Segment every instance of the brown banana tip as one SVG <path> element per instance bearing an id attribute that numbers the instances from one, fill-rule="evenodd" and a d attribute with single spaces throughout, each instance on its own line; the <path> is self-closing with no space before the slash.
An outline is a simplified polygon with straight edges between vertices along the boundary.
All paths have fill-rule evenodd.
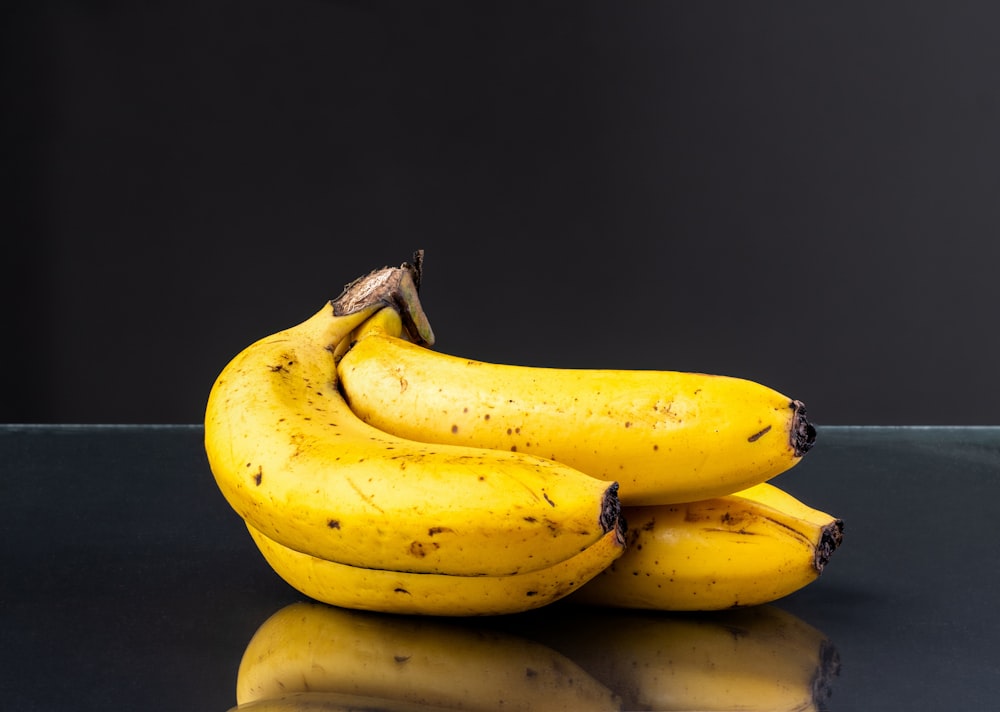
<path id="1" fill-rule="evenodd" d="M 790 436 L 795 456 L 800 457 L 804 455 L 814 446 L 816 438 L 816 428 L 809 422 L 805 405 L 801 401 L 795 400 L 789 403 L 794 412 Z"/>
<path id="2" fill-rule="evenodd" d="M 607 533 L 613 529 L 617 530 L 622 540 L 624 540 L 625 526 L 625 522 L 621 510 L 621 505 L 618 496 L 619 486 L 617 482 L 612 482 L 605 490 L 602 498 L 599 522 L 603 533 Z"/>
<path id="3" fill-rule="evenodd" d="M 840 519 L 837 519 L 824 527 L 821 534 L 819 543 L 816 548 L 813 565 L 818 573 L 822 573 L 833 554 L 839 547 L 842 543 L 843 537 L 844 522 Z"/>

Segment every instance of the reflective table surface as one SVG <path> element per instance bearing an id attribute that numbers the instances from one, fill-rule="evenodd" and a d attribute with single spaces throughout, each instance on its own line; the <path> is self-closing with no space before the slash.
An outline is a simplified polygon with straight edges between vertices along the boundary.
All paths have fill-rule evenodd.
<path id="1" fill-rule="evenodd" d="M 614 697 L 625 709 L 700 703 L 703 708 L 733 694 L 750 710 L 761 687 L 753 676 L 786 675 L 791 695 L 813 694 L 819 710 L 992 710 L 1000 696 L 1000 626 L 995 615 L 999 588 L 1000 428 L 820 426 L 816 448 L 775 482 L 808 503 L 845 519 L 845 539 L 819 581 L 762 609 L 695 615 L 620 614 L 561 603 L 529 614 L 486 619 L 444 620 L 356 614 L 308 604 L 270 570 L 216 487 L 203 453 L 201 426 L 0 426 L 0 517 L 3 563 L 0 603 L 3 637 L 0 691 L 4 710 L 228 710 L 236 704 L 237 673 L 245 653 L 259 656 L 263 634 L 298 626 L 298 640 L 340 677 L 334 684 L 375 695 L 357 661 L 371 649 L 411 651 L 394 657 L 391 665 L 413 665 L 428 702 L 474 709 L 503 709 L 485 693 L 504 666 L 521 671 L 524 687 L 505 683 L 510 704 L 520 695 L 550 709 L 562 700 L 569 709 L 607 708 Z M 357 656 L 334 649 L 329 631 L 354 626 Z"/>

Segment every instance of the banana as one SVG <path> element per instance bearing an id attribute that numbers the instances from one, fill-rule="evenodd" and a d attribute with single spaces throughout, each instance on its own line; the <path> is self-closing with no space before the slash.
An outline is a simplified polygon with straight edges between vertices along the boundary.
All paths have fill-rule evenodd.
<path id="1" fill-rule="evenodd" d="M 621 508 L 629 524 L 626 553 L 572 596 L 579 602 L 611 606 L 679 611 L 704 611 L 769 603 L 800 589 L 818 578 L 842 539 L 843 523 L 840 519 L 811 508 L 767 483 L 750 492 L 680 504 Z"/>
<path id="2" fill-rule="evenodd" d="M 523 629 L 534 639 L 567 655 L 622 699 L 625 710 L 733 710 L 769 712 L 822 710 L 830 698 L 840 666 L 839 654 L 827 635 L 773 604 L 701 614 L 670 614 L 653 612 L 595 609 L 586 615 L 560 604 L 537 614 L 527 614 L 513 632 Z"/>
<path id="3" fill-rule="evenodd" d="M 362 332 L 339 361 L 338 372 L 347 402 L 362 420 L 384 431 L 422 442 L 463 445 L 534 454 L 569 465 L 598 478 L 620 483 L 619 499 L 626 505 L 668 504 L 717 497 L 763 482 L 793 467 L 814 444 L 816 433 L 802 404 L 754 381 L 726 376 L 670 371 L 541 368 L 480 362 L 442 353 L 409 341 L 392 328 L 370 328 Z"/>
<path id="4" fill-rule="evenodd" d="M 620 700 L 568 657 L 529 638 L 454 621 L 386 615 L 346 610 L 320 604 L 299 602 L 279 610 L 261 625 L 246 647 L 238 669 L 236 696 L 240 706 L 306 691 L 359 697 L 381 697 L 395 705 L 407 704 L 466 710 L 534 710 L 579 712 L 620 709 Z"/>
<path id="5" fill-rule="evenodd" d="M 252 343 L 227 364 L 211 388 L 205 414 L 205 448 L 216 483 L 233 509 L 255 529 L 285 547 L 346 566 L 400 572 L 496 577 L 535 571 L 562 571 L 555 566 L 584 552 L 603 552 L 608 563 L 620 553 L 620 547 L 594 546 L 617 528 L 619 507 L 617 485 L 531 454 L 464 446 L 420 443 L 382 432 L 358 419 L 339 392 L 334 353 L 358 326 L 383 308 L 400 313 L 417 343 L 431 343 L 433 336 L 417 299 L 412 267 L 382 269 L 348 285 L 344 293 L 301 323 Z"/>
<path id="6" fill-rule="evenodd" d="M 389 613 L 447 616 L 477 616 L 516 613 L 538 608 L 568 595 L 600 573 L 623 552 L 624 534 L 620 527 L 610 531 L 595 543 L 573 556 L 549 567 L 519 574 L 496 576 L 467 576 L 443 574 L 403 572 L 353 566 L 329 561 L 285 547 L 248 525 L 251 536 L 270 567 L 292 587 L 318 601 L 348 608 Z"/>

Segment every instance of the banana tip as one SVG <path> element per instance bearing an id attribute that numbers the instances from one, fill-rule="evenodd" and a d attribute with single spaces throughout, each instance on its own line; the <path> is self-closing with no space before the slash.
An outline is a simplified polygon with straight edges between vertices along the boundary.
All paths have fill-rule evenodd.
<path id="1" fill-rule="evenodd" d="M 602 500 L 599 522 L 603 532 L 606 533 L 615 528 L 623 544 L 626 528 L 626 523 L 621 510 L 621 505 L 618 496 L 619 486 L 617 482 L 613 482 L 606 488 Z"/>
<path id="2" fill-rule="evenodd" d="M 795 400 L 789 403 L 794 412 L 791 430 L 791 442 L 796 458 L 804 455 L 814 446 L 817 434 L 814 425 L 808 421 L 805 404 L 801 401 Z"/>
<path id="3" fill-rule="evenodd" d="M 821 534 L 819 543 L 816 548 L 814 560 L 814 567 L 818 573 L 822 573 L 833 554 L 839 547 L 842 544 L 844 523 L 842 519 L 837 519 L 824 527 Z"/>

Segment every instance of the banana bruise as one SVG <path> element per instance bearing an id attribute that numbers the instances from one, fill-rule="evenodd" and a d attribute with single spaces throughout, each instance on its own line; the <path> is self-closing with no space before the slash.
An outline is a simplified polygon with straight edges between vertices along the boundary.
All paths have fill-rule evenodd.
<path id="1" fill-rule="evenodd" d="M 261 625 L 246 647 L 237 673 L 237 701 L 242 705 L 303 692 L 355 697 L 360 701 L 382 697 L 389 710 L 407 704 L 463 710 L 533 710 L 579 712 L 620 709 L 621 700 L 567 656 L 529 638 L 453 621 L 377 614 L 346 610 L 314 603 L 299 602 L 279 610 Z"/>
<path id="2" fill-rule="evenodd" d="M 366 422 L 386 432 L 424 442 L 463 445 L 534 454 L 566 464 L 601 479 L 619 482 L 621 503 L 628 505 L 676 503 L 720 496 L 763 482 L 793 467 L 812 446 L 816 435 L 802 403 L 756 382 L 733 377 L 675 371 L 541 368 L 489 363 L 444 354 L 408 340 L 395 328 L 375 324 L 363 327 L 337 366 L 344 393 L 352 409 Z"/>
<path id="3" fill-rule="evenodd" d="M 738 494 L 686 503 L 640 507 L 622 507 L 629 524 L 626 553 L 572 596 L 578 602 L 608 606 L 670 611 L 707 611 L 769 603 L 801 589 L 818 578 L 842 540 L 843 521 L 807 506 L 785 493 L 769 492 L 770 485 L 747 496 Z M 800 515 L 806 510 L 813 512 L 807 519 Z M 768 504 L 755 499 L 766 496 Z"/>
<path id="4" fill-rule="evenodd" d="M 533 638 L 565 654 L 620 697 L 626 710 L 741 710 L 745 712 L 802 712 L 825 709 L 840 669 L 840 657 L 832 641 L 822 632 L 797 617 L 771 604 L 741 609 L 698 614 L 673 614 L 656 612 L 596 609 L 587 612 L 586 625 L 580 625 L 580 613 L 571 607 L 555 606 L 543 616 L 531 614 L 522 624 Z"/>
<path id="5" fill-rule="evenodd" d="M 570 595 L 607 568 L 624 551 L 624 535 L 622 522 L 598 541 L 567 559 L 546 568 L 511 575 L 489 576 L 403 572 L 347 565 L 327 560 L 283 546 L 248 524 L 250 534 L 269 566 L 289 585 L 314 600 L 346 608 L 386 613 L 446 616 L 481 616 L 517 613 L 535 609 Z"/>
<path id="6" fill-rule="evenodd" d="M 339 392 L 334 353 L 355 328 L 381 309 L 406 315 L 414 333 L 431 335 L 416 300 L 413 281 L 403 269 L 395 281 L 373 272 L 375 286 L 361 279 L 306 321 L 258 341 L 243 350 L 222 370 L 209 395 L 205 420 L 205 448 L 217 485 L 233 509 L 256 529 L 284 547 L 348 566 L 416 573 L 497 576 L 547 569 L 588 549 L 616 527 L 619 508 L 616 485 L 528 453 L 502 452 L 468 446 L 419 443 L 380 431 L 357 418 Z"/>

